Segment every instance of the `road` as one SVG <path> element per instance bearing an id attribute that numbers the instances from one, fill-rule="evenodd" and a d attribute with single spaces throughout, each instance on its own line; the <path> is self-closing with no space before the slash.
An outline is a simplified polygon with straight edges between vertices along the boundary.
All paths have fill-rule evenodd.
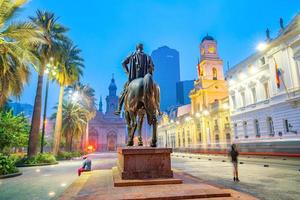
<path id="1" fill-rule="evenodd" d="M 248 193 L 260 199 L 267 200 L 296 200 L 300 199 L 300 159 L 292 158 L 283 158 L 245 157 L 240 157 L 238 161 L 244 163 L 239 165 L 239 175 L 240 183 L 233 182 L 232 177 L 232 165 L 227 156 L 184 154 L 173 154 L 172 161 L 172 167 L 180 170 L 214 184 Z"/>
<path id="2" fill-rule="evenodd" d="M 272 158 L 240 157 L 240 162 L 244 163 L 239 165 L 240 177 L 241 182 L 237 183 L 232 181 L 232 166 L 227 157 L 210 155 L 178 154 L 174 153 L 172 156 L 172 167 L 208 181 L 208 182 L 228 188 L 232 188 L 240 191 L 249 193 L 261 199 L 268 200 L 277 200 L 300 199 L 300 159 L 284 158 Z M 76 170 L 81 164 L 82 160 L 74 160 L 70 161 L 62 161 L 57 165 L 37 167 L 20 168 L 23 173 L 22 176 L 6 179 L 0 179 L 0 200 L 48 200 L 56 199 L 77 177 Z M 93 169 L 109 169 L 116 164 L 116 153 L 97 153 L 91 155 L 93 165 Z"/>

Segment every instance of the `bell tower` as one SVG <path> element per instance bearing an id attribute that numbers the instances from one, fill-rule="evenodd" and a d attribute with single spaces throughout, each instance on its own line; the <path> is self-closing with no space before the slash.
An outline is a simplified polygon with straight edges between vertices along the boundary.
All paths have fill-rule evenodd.
<path id="1" fill-rule="evenodd" d="M 200 51 L 200 55 L 201 59 L 197 66 L 198 70 L 198 78 L 204 80 L 224 80 L 223 69 L 223 62 L 219 57 L 217 47 L 217 41 L 211 36 L 207 34 L 202 40 L 199 47 Z"/>
<path id="2" fill-rule="evenodd" d="M 118 103 L 118 96 L 116 95 L 117 87 L 115 83 L 115 80 L 113 74 L 112 77 L 109 87 L 109 94 L 106 98 L 106 114 L 111 116 L 115 116 L 114 113 L 117 107 Z"/>

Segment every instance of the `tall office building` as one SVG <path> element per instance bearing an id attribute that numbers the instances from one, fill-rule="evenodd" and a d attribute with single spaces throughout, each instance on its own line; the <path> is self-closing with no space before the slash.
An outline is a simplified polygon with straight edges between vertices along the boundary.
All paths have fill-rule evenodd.
<path id="1" fill-rule="evenodd" d="M 159 84 L 161 91 L 161 109 L 162 111 L 166 111 L 169 107 L 177 104 L 176 91 L 176 83 L 180 81 L 180 71 L 179 56 L 179 52 L 166 46 L 163 46 L 153 51 L 151 55 L 155 66 L 154 78 L 157 83 Z"/>
<path id="2" fill-rule="evenodd" d="M 190 104 L 191 102 L 189 96 L 190 91 L 194 88 L 194 80 L 184 80 L 186 81 L 181 81 L 177 82 L 176 86 L 177 100 L 177 104 L 182 105 Z"/>

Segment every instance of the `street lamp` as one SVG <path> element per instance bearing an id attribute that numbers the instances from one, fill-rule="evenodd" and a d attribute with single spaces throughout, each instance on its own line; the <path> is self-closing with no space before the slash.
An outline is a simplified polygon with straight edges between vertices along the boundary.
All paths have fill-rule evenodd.
<path id="1" fill-rule="evenodd" d="M 45 129 L 47 121 L 46 117 L 47 111 L 47 102 L 48 96 L 49 84 L 50 76 L 55 76 L 56 74 L 57 67 L 55 66 L 54 66 L 53 62 L 54 60 L 52 56 L 50 59 L 50 63 L 46 64 L 46 68 L 44 72 L 47 76 L 46 88 L 45 95 L 44 107 L 43 118 L 42 132 L 41 143 L 41 147 L 40 152 L 43 153 L 44 147 L 44 145 Z"/>
<path id="2" fill-rule="evenodd" d="M 264 42 L 260 42 L 257 46 L 257 50 L 262 51 L 264 51 L 267 47 L 268 45 Z"/>

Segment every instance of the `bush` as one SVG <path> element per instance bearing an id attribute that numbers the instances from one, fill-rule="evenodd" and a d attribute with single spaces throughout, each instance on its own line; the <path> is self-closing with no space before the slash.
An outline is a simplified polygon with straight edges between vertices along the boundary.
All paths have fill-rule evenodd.
<path id="1" fill-rule="evenodd" d="M 27 157 L 23 158 L 18 161 L 17 160 L 17 165 L 21 166 L 22 165 L 30 165 L 47 164 L 52 164 L 56 163 L 56 160 L 54 156 L 50 153 L 40 153 L 35 156 L 29 158 Z"/>
<path id="2" fill-rule="evenodd" d="M 0 155 L 0 175 L 5 175 L 15 173 L 19 171 L 16 167 L 15 164 L 15 162 L 8 156 L 1 154 Z"/>
<path id="3" fill-rule="evenodd" d="M 85 154 L 83 153 L 85 152 L 81 152 L 77 151 L 73 152 L 60 151 L 60 153 L 59 151 L 56 157 L 57 160 L 69 160 L 75 157 L 79 157 Z"/>

